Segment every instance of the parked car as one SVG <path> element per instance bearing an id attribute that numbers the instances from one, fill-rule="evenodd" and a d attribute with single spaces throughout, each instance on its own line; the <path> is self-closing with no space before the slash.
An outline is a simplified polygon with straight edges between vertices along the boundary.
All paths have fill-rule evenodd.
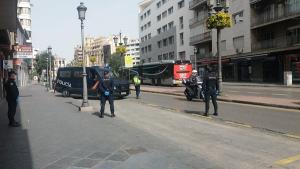
<path id="1" fill-rule="evenodd" d="M 65 68 L 59 68 L 55 82 L 56 82 L 55 87 L 55 91 L 62 93 L 63 97 L 68 97 L 72 95 L 81 96 L 82 96 L 83 90 L 83 83 L 82 76 L 83 72 L 82 67 L 67 67 Z M 129 95 L 130 93 L 129 83 L 128 80 L 123 80 L 114 75 L 112 71 L 108 69 L 99 67 L 87 67 L 86 70 L 87 74 L 87 78 L 88 96 L 91 97 L 99 97 L 99 93 L 100 92 L 91 90 L 92 87 L 96 80 L 98 80 L 104 76 L 104 71 L 109 71 L 111 76 L 114 80 L 115 87 L 114 88 L 114 96 L 121 98 Z"/>

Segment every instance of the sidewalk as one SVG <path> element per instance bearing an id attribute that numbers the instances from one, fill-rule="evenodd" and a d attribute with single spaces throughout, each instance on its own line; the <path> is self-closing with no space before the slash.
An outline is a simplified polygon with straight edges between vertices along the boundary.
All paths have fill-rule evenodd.
<path id="1" fill-rule="evenodd" d="M 257 83 L 241 82 L 223 82 L 224 85 L 231 86 L 246 86 L 261 87 L 271 87 L 286 88 L 300 88 L 300 84 L 294 84 L 291 86 L 286 86 L 282 84 L 278 84 L 266 83 Z"/>
<path id="2" fill-rule="evenodd" d="M 289 109 L 293 109 L 300 110 L 300 100 L 287 99 L 277 98 L 265 97 L 255 96 L 251 96 L 235 95 L 226 93 L 225 96 L 222 96 L 218 97 L 218 100 L 228 102 L 240 103 L 247 104 L 258 105 L 272 107 L 282 108 Z M 172 95 L 179 96 L 184 96 L 184 93 L 185 87 L 165 87 L 159 86 L 161 87 L 155 86 L 148 86 L 144 85 L 141 87 L 141 91 L 145 92 L 156 93 Z M 134 86 L 131 86 L 131 89 L 134 90 Z"/>

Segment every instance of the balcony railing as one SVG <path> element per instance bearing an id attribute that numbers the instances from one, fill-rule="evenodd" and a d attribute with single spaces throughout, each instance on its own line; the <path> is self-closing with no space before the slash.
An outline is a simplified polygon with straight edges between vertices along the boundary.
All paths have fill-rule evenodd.
<path id="1" fill-rule="evenodd" d="M 262 50 L 280 49 L 282 49 L 290 47 L 299 46 L 300 48 L 300 38 L 299 34 L 297 38 L 297 36 L 285 36 L 279 37 L 272 39 L 268 40 L 258 41 L 252 44 L 252 47 L 253 51 Z"/>
<path id="2" fill-rule="evenodd" d="M 295 4 L 294 4 L 285 8 L 278 9 L 271 12 L 266 12 L 255 16 L 252 20 L 252 27 L 256 27 L 260 25 L 266 24 L 278 21 L 300 16 L 300 2 Z"/>
<path id="3" fill-rule="evenodd" d="M 204 16 L 190 19 L 189 24 L 190 24 L 190 28 L 191 27 L 196 24 L 198 24 L 196 23 L 202 24 L 204 21 L 205 23 L 208 17 L 208 15 L 206 15 Z"/>
<path id="4" fill-rule="evenodd" d="M 193 9 L 201 4 L 205 3 L 208 1 L 206 0 L 191 0 L 189 3 L 189 9 Z"/>
<path id="5" fill-rule="evenodd" d="M 194 36 L 190 38 L 190 43 L 191 47 L 193 45 L 202 43 L 212 40 L 212 34 L 210 30 L 209 32 L 207 32 Z"/>

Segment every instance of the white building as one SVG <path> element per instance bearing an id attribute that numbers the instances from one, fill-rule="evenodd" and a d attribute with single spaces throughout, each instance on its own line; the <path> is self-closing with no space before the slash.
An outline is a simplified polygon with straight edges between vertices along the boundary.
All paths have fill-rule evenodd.
<path id="1" fill-rule="evenodd" d="M 140 64 L 140 53 L 139 40 L 137 39 L 129 39 L 127 44 L 126 47 L 127 51 L 125 55 L 130 56 L 134 57 L 133 58 L 133 65 L 137 65 Z"/>
<path id="2" fill-rule="evenodd" d="M 56 78 L 58 69 L 62 67 L 66 67 L 67 63 L 66 65 L 66 59 L 61 57 L 55 56 L 54 57 L 54 62 L 53 60 L 54 64 L 54 78 Z"/>
<path id="3" fill-rule="evenodd" d="M 189 19 L 193 17 L 193 12 L 189 8 L 188 0 L 145 0 L 139 4 L 139 25 L 140 47 L 141 62 L 144 63 L 154 62 L 162 60 L 190 60 L 191 55 L 193 55 L 193 48 L 189 45 L 190 39 Z"/>
<path id="4" fill-rule="evenodd" d="M 21 24 L 24 30 L 26 30 L 29 36 L 29 40 L 28 38 L 27 43 L 32 43 L 31 34 L 31 5 L 30 0 L 18 0 L 18 5 L 17 14 Z"/>

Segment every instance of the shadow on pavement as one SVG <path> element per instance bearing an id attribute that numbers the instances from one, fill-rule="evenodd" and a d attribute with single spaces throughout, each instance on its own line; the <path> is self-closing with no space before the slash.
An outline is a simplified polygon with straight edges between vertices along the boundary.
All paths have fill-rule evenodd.
<path id="1" fill-rule="evenodd" d="M 24 126 L 17 128 L 13 128 L 8 126 L 7 111 L 7 105 L 6 101 L 0 101 L 0 157 L 0 168 L 3 169 L 33 169 L 33 163 L 29 139 L 28 132 L 24 127 Z M 21 121 L 21 111 L 19 107 L 17 108 L 16 121 Z"/>
<path id="2" fill-rule="evenodd" d="M 96 116 L 100 118 L 100 113 L 99 112 L 95 112 L 91 114 L 94 116 Z M 104 113 L 104 116 L 109 117 L 111 117 L 111 115 L 106 113 Z"/>
<path id="3" fill-rule="evenodd" d="M 203 115 L 202 116 L 206 113 L 203 111 L 194 111 L 188 110 L 184 110 L 184 113 L 191 114 Z"/>
<path id="4" fill-rule="evenodd" d="M 198 99 L 193 99 L 192 101 L 188 101 L 186 98 L 176 97 L 174 98 L 181 101 L 194 102 L 202 102 Z"/>

